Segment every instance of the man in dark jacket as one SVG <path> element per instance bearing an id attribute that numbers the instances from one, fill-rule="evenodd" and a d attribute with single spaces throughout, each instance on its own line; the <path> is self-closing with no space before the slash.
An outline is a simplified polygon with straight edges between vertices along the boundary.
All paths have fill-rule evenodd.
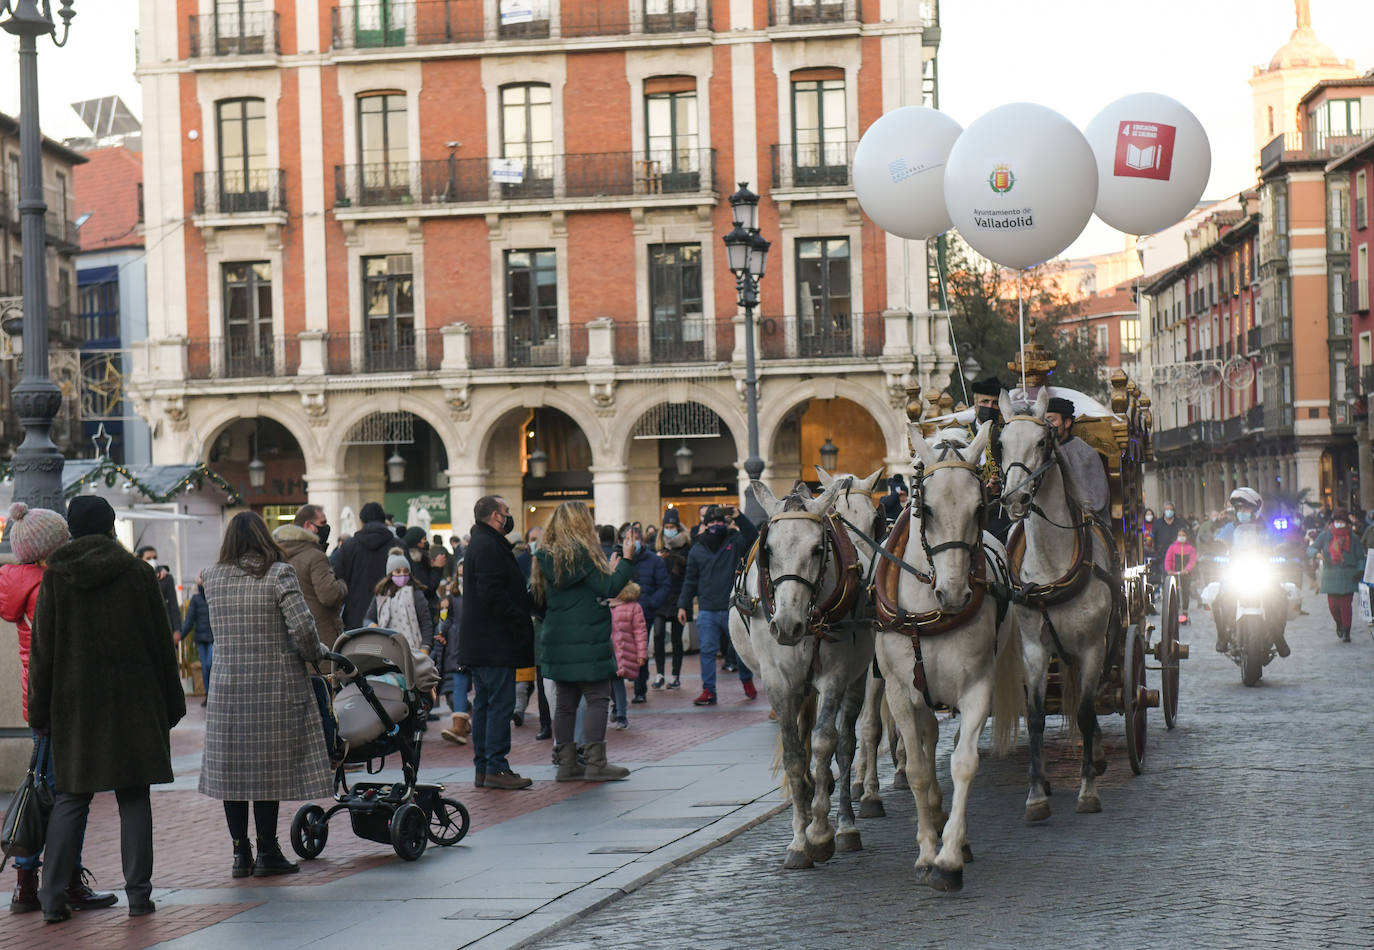
<path id="1" fill-rule="evenodd" d="M 621 529 L 621 540 L 630 539 L 634 546 L 634 579 L 640 588 L 638 603 L 644 614 L 646 629 L 653 629 L 656 614 L 666 601 L 669 595 L 670 581 L 666 565 L 650 545 L 644 541 L 641 528 L 626 523 Z M 648 682 L 648 662 L 641 666 L 634 685 L 633 703 L 642 703 L 646 701 Z"/>
<path id="2" fill-rule="evenodd" d="M 206 694 L 200 705 L 207 706 L 213 659 L 213 633 L 210 621 L 208 603 L 205 597 L 202 577 L 196 576 L 196 591 L 188 601 L 185 617 L 179 629 L 173 632 L 174 641 L 179 642 L 191 634 L 201 662 L 202 681 Z"/>
<path id="3" fill-rule="evenodd" d="M 336 553 L 335 573 L 347 586 L 347 596 L 344 603 L 343 624 L 345 631 L 364 626 L 364 617 L 372 599 L 375 586 L 386 574 L 385 567 L 389 550 L 394 547 L 400 547 L 400 540 L 385 522 L 386 515 L 381 505 L 375 502 L 367 502 L 359 512 L 364 527 L 341 545 Z"/>
<path id="4" fill-rule="evenodd" d="M 28 714 L 33 730 L 51 735 L 57 796 L 49 822 L 39 896 L 45 921 L 56 923 L 71 917 L 65 893 L 73 875 L 80 837 L 94 792 L 115 790 L 120 814 L 122 859 L 130 917 L 152 913 L 153 832 L 149 785 L 173 782 L 169 731 L 187 711 L 165 607 L 152 567 L 125 550 L 114 538 L 115 511 L 99 496 L 80 495 L 71 501 L 68 518 L 73 540 L 52 554 L 39 593 L 33 629 Z"/>
<path id="5" fill-rule="evenodd" d="M 735 529 L 726 525 L 727 508 L 712 505 L 705 515 L 705 528 L 688 554 L 686 573 L 678 605 L 678 619 L 684 625 L 694 597 L 698 601 L 697 623 L 703 691 L 693 702 L 697 705 L 713 705 L 717 704 L 716 685 L 716 655 L 723 639 L 728 636 L 729 607 L 737 569 L 742 558 L 746 556 L 757 535 L 756 529 L 741 512 L 734 515 Z M 754 699 L 757 694 L 752 672 L 740 661 L 738 674 L 748 699 Z"/>
<path id="6" fill-rule="evenodd" d="M 463 559 L 464 594 L 458 644 L 458 662 L 470 670 L 473 687 L 471 722 L 476 788 L 518 789 L 528 787 L 533 782 L 512 771 L 507 758 L 510 748 L 511 717 L 515 706 L 515 669 L 534 665 L 532 614 L 535 607 L 508 540 L 515 523 L 505 498 L 490 495 L 481 497 L 474 506 L 475 523 Z"/>
<path id="7" fill-rule="evenodd" d="M 159 563 L 157 551 L 152 545 L 145 545 L 137 549 L 136 556 L 150 564 L 154 569 L 162 598 L 166 606 L 170 629 L 175 631 L 180 628 L 182 621 L 181 609 L 178 602 L 176 582 L 168 567 L 164 564 Z"/>
<path id="8" fill-rule="evenodd" d="M 273 537 L 281 547 L 297 576 L 301 590 L 315 623 L 319 640 L 332 650 L 336 640 L 342 631 L 340 613 L 348 592 L 347 586 L 336 574 L 324 551 L 330 529 L 324 508 L 308 503 L 299 508 L 292 523 L 279 526 L 273 533 Z"/>

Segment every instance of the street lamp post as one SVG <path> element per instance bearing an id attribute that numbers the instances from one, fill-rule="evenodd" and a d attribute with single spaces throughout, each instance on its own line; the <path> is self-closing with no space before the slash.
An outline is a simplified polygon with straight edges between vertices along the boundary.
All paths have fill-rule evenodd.
<path id="1" fill-rule="evenodd" d="M 728 198 L 732 208 L 734 228 L 722 239 L 726 247 L 729 268 L 736 278 L 738 303 L 745 311 L 746 403 L 749 454 L 744 463 L 746 472 L 752 482 L 760 480 L 764 469 L 764 463 L 760 455 L 759 444 L 754 332 L 754 308 L 759 304 L 758 288 L 766 269 L 766 259 L 771 244 L 758 233 L 758 196 L 749 190 L 746 182 L 741 182 L 738 191 Z M 762 522 L 764 515 L 752 493 L 746 493 L 745 515 L 756 525 Z"/>
<path id="2" fill-rule="evenodd" d="M 19 207 L 22 231 L 23 376 L 11 395 L 26 437 L 15 452 L 11 465 L 14 476 L 14 498 L 30 505 L 65 512 L 62 488 L 63 457 L 51 439 L 51 429 L 62 402 L 61 390 L 49 377 L 45 216 L 47 208 L 43 195 L 42 148 L 38 97 L 37 38 L 47 34 L 59 48 L 67 42 L 74 0 L 60 0 L 61 40 L 57 36 L 51 0 L 0 0 L 0 16 L 7 16 L 0 27 L 19 38 L 21 187 Z"/>

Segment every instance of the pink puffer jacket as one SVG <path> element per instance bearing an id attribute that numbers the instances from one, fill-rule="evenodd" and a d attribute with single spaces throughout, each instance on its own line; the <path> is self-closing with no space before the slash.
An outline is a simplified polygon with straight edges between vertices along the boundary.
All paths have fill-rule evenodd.
<path id="1" fill-rule="evenodd" d="M 635 678 L 641 666 L 648 660 L 648 635 L 642 609 L 636 601 L 616 601 L 611 603 L 612 625 L 612 643 L 618 667 L 617 675 L 622 678 Z"/>

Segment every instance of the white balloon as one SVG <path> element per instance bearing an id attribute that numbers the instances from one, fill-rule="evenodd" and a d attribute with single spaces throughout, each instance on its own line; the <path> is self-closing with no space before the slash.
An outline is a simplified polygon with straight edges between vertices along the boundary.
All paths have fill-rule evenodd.
<path id="1" fill-rule="evenodd" d="M 856 149 L 853 162 L 853 181 L 859 205 L 878 226 L 895 235 L 910 239 L 923 239 L 942 233 L 952 225 L 945 208 L 943 184 L 945 164 L 951 148 L 963 129 L 957 122 L 943 113 L 924 107 L 906 106 L 883 115 L 865 131 Z"/>
<path id="2" fill-rule="evenodd" d="M 1083 133 L 1096 157 L 1098 170 L 1097 215 L 1109 225 L 1129 234 L 1150 234 L 1177 223 L 1195 207 L 1209 179 L 1211 160 L 1210 145 L 1203 126 L 1193 113 L 1171 97 L 1153 93 L 1136 93 L 1114 101 L 1097 114 Z"/>
<path id="3" fill-rule="evenodd" d="M 948 213 L 963 239 L 983 256 L 1004 266 L 1021 269 L 1048 260 L 1066 249 L 1081 233 L 1092 214 L 1097 191 L 1097 170 L 1094 156 L 1082 134 L 1068 119 L 1051 109 L 1032 103 L 1011 103 L 991 110 L 972 123 L 956 141 L 946 165 L 944 189 Z"/>

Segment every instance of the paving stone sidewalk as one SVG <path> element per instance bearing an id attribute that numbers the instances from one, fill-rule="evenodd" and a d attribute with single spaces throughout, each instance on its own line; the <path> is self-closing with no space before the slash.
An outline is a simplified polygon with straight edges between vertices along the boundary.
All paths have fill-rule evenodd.
<path id="1" fill-rule="evenodd" d="M 764 947 L 1155 948 L 1373 947 L 1374 943 L 1374 861 L 1374 733 L 1368 700 L 1374 677 L 1374 643 L 1365 624 L 1357 622 L 1352 645 L 1337 643 L 1323 597 L 1307 593 L 1305 615 L 1288 627 L 1294 655 L 1267 666 L 1259 688 L 1243 688 L 1237 667 L 1214 651 L 1211 616 L 1199 610 L 1182 635 L 1193 651 L 1183 668 L 1179 728 L 1166 733 L 1161 716 L 1151 715 L 1145 775 L 1130 775 L 1120 716 L 1102 717 L 1111 765 L 1100 784 L 1104 811 L 1094 816 L 1074 813 L 1077 761 L 1067 740 L 1050 740 L 1054 817 L 1029 827 L 1021 819 L 1025 790 L 1025 742 L 1010 760 L 984 759 L 970 802 L 970 838 L 978 860 L 967 867 L 963 893 L 943 896 L 914 882 L 915 814 L 910 793 L 890 791 L 891 766 L 883 765 L 886 818 L 860 821 L 865 849 L 809 871 L 781 871 L 791 816 L 778 816 L 536 945 L 551 950 L 598 948 Z M 946 761 L 955 724 L 945 722 L 940 749 L 942 784 L 949 789 Z"/>

